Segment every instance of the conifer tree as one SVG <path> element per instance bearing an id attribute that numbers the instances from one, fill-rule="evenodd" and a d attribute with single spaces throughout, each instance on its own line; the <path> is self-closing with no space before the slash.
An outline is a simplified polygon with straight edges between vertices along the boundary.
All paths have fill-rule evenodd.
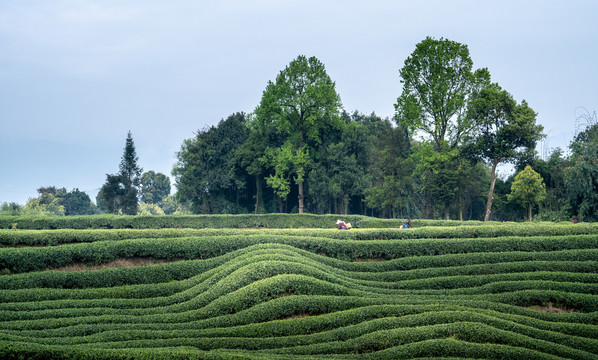
<path id="1" fill-rule="evenodd" d="M 107 174 L 106 182 L 100 190 L 96 199 L 99 207 L 110 213 L 119 213 L 119 211 L 127 215 L 136 215 L 138 208 L 138 197 L 140 181 L 142 170 L 137 164 L 138 159 L 130 130 L 127 137 L 123 155 L 119 167 L 119 173 L 114 175 Z"/>
<path id="2" fill-rule="evenodd" d="M 136 215 L 137 213 L 139 188 L 141 181 L 142 168 L 138 166 L 138 157 L 136 153 L 135 146 L 133 141 L 131 132 L 129 130 L 127 137 L 123 155 L 119 167 L 119 172 L 124 188 L 124 197 L 122 203 L 122 210 L 124 214 L 131 215 Z"/>

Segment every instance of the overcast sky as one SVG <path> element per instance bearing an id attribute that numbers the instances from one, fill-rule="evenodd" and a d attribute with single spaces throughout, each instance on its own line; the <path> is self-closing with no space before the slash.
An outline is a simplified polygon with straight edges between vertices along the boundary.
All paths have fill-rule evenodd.
<path id="1" fill-rule="evenodd" d="M 398 73 L 407 57 L 426 36 L 449 39 L 468 45 L 475 68 L 488 67 L 493 79 L 519 101 L 525 99 L 536 112 L 547 136 L 543 148 L 567 147 L 574 134 L 576 119 L 584 107 L 592 114 L 598 106 L 598 0 L 531 1 L 461 1 L 341 0 L 337 1 L 229 0 L 166 1 L 130 0 L 99 1 L 3 0 L 0 4 L 0 202 L 24 203 L 42 186 L 77 188 L 88 193 L 94 200 L 108 173 L 117 173 L 128 130 L 132 132 L 141 168 L 169 175 L 184 139 L 192 138 L 194 133 L 236 112 L 253 112 L 268 81 L 299 55 L 314 56 L 324 63 L 346 110 L 391 117 L 402 88 Z"/>

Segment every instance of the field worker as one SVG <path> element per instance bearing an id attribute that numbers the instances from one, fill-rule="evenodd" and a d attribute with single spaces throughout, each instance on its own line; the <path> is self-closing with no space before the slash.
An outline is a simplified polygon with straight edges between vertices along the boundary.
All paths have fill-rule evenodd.
<path id="1" fill-rule="evenodd" d="M 337 225 L 339 230 L 347 230 L 347 227 L 345 223 L 339 219 L 339 221 L 338 219 L 336 223 Z"/>

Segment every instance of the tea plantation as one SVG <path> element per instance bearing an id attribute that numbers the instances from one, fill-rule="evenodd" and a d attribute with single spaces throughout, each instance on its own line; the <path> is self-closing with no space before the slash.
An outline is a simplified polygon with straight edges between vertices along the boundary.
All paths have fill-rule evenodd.
<path id="1" fill-rule="evenodd" d="M 295 215 L 233 215 L 229 216 L 168 216 L 158 217 L 96 216 L 41 218 L 0 217 L 0 359 L 458 359 L 598 359 L 598 226 L 591 224 L 520 224 L 414 220 L 414 229 L 397 229 L 402 222 L 355 216 L 340 217 L 356 227 L 346 231 L 334 229 L 337 216 Z M 118 261 L 145 261 L 142 266 L 100 266 Z"/>

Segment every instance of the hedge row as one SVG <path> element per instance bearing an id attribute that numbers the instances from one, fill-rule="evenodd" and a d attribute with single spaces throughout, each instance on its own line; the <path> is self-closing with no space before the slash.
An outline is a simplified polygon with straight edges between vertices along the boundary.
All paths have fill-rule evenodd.
<path id="1" fill-rule="evenodd" d="M 81 216 L 54 216 L 40 217 L 10 216 L 0 216 L 0 229 L 31 229 L 35 230 L 50 229 L 128 229 L 193 228 L 328 228 L 334 228 L 338 218 L 350 223 L 357 228 L 397 228 L 403 223 L 405 219 L 381 219 L 358 215 L 325 215 L 303 214 L 243 214 L 241 215 L 226 215 L 140 216 L 101 215 Z M 417 219 L 413 221 L 414 226 L 449 226 L 495 224 L 501 224 L 497 222 L 435 220 Z"/>
<path id="2" fill-rule="evenodd" d="M 508 343 L 513 346 L 523 345 L 522 339 L 529 341 L 526 347 L 561 356 L 567 355 L 571 358 L 584 359 L 592 355 L 591 351 L 597 351 L 598 341 L 579 338 L 518 325 L 473 313 L 448 314 L 440 312 L 438 317 L 440 321 L 427 314 L 423 316 L 375 319 L 350 326 L 309 334 L 282 336 L 266 336 L 250 331 L 245 327 L 235 332 L 235 328 L 229 329 L 233 334 L 221 332 L 221 336 L 215 335 L 213 330 L 174 330 L 162 333 L 154 331 L 112 331 L 76 338 L 68 337 L 34 338 L 16 335 L 0 335 L 10 341 L 29 341 L 43 344 L 66 345 L 92 345 L 97 348 L 145 348 L 191 346 L 201 350 L 223 349 L 266 350 L 278 353 L 312 354 L 317 353 L 347 353 L 380 351 L 391 347 L 458 334 L 461 339 L 476 342 L 497 342 L 494 336 L 501 336 L 504 343 Z"/>
<path id="3" fill-rule="evenodd" d="M 78 291 L 37 289 L 4 290 L 1 296 L 0 310 L 29 311 L 40 309 L 97 307 L 136 309 L 155 307 L 174 306 L 180 311 L 186 310 L 184 302 L 192 301 L 195 307 L 199 297 L 205 297 L 206 301 L 267 277 L 283 274 L 299 274 L 357 291 L 356 296 L 361 291 L 371 296 L 407 294 L 449 295 L 480 294 L 516 291 L 524 289 L 542 289 L 594 294 L 598 292 L 598 276 L 591 272 L 596 268 L 596 264 L 591 262 L 562 263 L 562 271 L 556 271 L 560 264 L 551 267 L 549 263 L 526 262 L 504 269 L 492 266 L 473 266 L 456 271 L 449 269 L 430 269 L 421 273 L 413 272 L 404 277 L 404 272 L 358 274 L 355 278 L 354 273 L 329 267 L 306 259 L 299 260 L 286 256 L 251 254 L 181 282 L 103 289 L 87 289 Z M 50 298 L 53 293 L 60 300 L 48 301 L 56 298 Z M 491 273 L 497 268 L 503 273 Z"/>
<path id="4" fill-rule="evenodd" d="M 285 294 L 332 295 L 367 297 L 390 297 L 425 295 L 427 299 L 444 299 L 457 296 L 476 295 L 486 300 L 521 304 L 523 296 L 514 297 L 510 294 L 539 291 L 543 294 L 559 294 L 560 298 L 553 298 L 557 303 L 564 304 L 581 311 L 593 311 L 598 305 L 598 286 L 594 283 L 586 283 L 594 278 L 592 274 L 554 273 L 530 273 L 500 274 L 493 276 L 460 276 L 406 281 L 398 285 L 399 289 L 389 289 L 356 283 L 345 277 L 336 276 L 301 264 L 263 261 L 251 263 L 236 269 L 221 269 L 212 276 L 199 280 L 196 285 L 167 297 L 134 299 L 105 298 L 78 300 L 65 300 L 4 303 L 0 312 L 0 318 L 7 320 L 29 320 L 51 318 L 74 318 L 84 315 L 125 317 L 134 316 L 147 318 L 167 312 L 176 316 L 184 314 L 188 316 L 198 308 L 213 316 L 236 312 L 245 307 Z M 453 290 L 442 289 L 447 283 L 453 283 Z M 525 304 L 538 304 L 536 299 Z"/>
<path id="5" fill-rule="evenodd" d="M 554 251 L 570 249 L 598 249 L 598 235 L 519 237 L 508 237 L 465 239 L 446 239 L 376 240 L 366 241 L 333 239 L 316 237 L 269 235 L 217 236 L 147 239 L 136 239 L 117 241 L 100 241 L 91 243 L 73 244 L 52 247 L 10 248 L 0 248 L 0 271 L 9 271 L 13 273 L 36 271 L 79 263 L 101 264 L 121 258 L 137 258 L 149 257 L 157 259 L 207 259 L 256 244 L 265 243 L 274 243 L 285 244 L 315 253 L 345 260 L 365 259 L 393 259 L 410 256 L 439 255 L 457 253 L 522 251 Z"/>
<path id="6" fill-rule="evenodd" d="M 368 278 L 370 273 L 380 273 L 380 280 L 416 278 L 454 274 L 497 273 L 513 270 L 532 271 L 533 265 L 537 269 L 545 269 L 549 267 L 556 271 L 565 271 L 570 268 L 580 272 L 593 272 L 598 264 L 595 260 L 598 256 L 598 249 L 582 249 L 536 252 L 466 253 L 431 256 L 418 256 L 406 257 L 380 262 L 349 262 L 333 258 L 320 256 L 285 244 L 257 244 L 205 260 L 183 261 L 147 266 L 128 268 L 113 268 L 91 271 L 45 271 L 7 276 L 0 276 L 0 289 L 54 288 L 61 289 L 79 288 L 79 289 L 141 284 L 153 284 L 156 291 L 162 287 L 163 283 L 190 278 L 231 261 L 239 262 L 251 257 L 260 256 L 264 259 L 279 259 L 283 256 L 299 257 L 312 260 L 317 263 L 338 269 L 352 272 L 352 276 L 358 278 Z M 136 290 L 130 292 L 131 296 L 144 297 L 150 295 Z M 82 299 L 82 291 L 75 294 Z M 1 299 L 5 292 L 0 294 Z M 161 293 L 155 296 L 165 295 Z"/>
<path id="7" fill-rule="evenodd" d="M 535 313 L 521 308 L 517 311 L 540 317 L 553 318 L 551 322 L 508 313 L 512 309 L 505 305 L 471 301 L 446 301 L 442 304 L 417 304 L 422 301 L 403 297 L 378 299 L 368 298 L 323 296 L 285 296 L 234 313 L 197 320 L 189 313 L 186 322 L 172 322 L 168 313 L 156 318 L 154 323 L 121 317 L 95 317 L 85 316 L 79 319 L 57 318 L 32 321 L 17 321 L 10 324 L 15 331 L 3 330 L 4 337 L 0 339 L 3 349 L 14 349 L 15 354 L 24 354 L 18 345 L 22 342 L 12 340 L 22 336 L 28 339 L 30 350 L 37 349 L 72 356 L 91 349 L 145 346 L 140 352 L 160 356 L 163 349 L 155 346 L 192 346 L 192 352 L 200 353 L 198 349 L 242 347 L 249 349 L 269 345 L 268 349 L 260 349 L 271 357 L 276 353 L 285 352 L 294 358 L 303 355 L 321 354 L 329 358 L 333 350 L 344 354 L 355 351 L 380 356 L 384 354 L 396 356 L 399 348 L 414 338 L 425 337 L 428 332 L 435 333 L 446 326 L 459 326 L 469 324 L 463 328 L 453 328 L 451 337 L 469 341 L 494 342 L 522 348 L 537 357 L 546 353 L 561 356 L 566 352 L 569 358 L 591 358 L 597 354 L 598 335 L 596 329 L 596 313 L 584 315 L 588 325 L 562 322 L 576 314 L 559 315 Z M 69 344 L 86 343 L 90 345 L 40 346 L 38 342 L 60 343 L 67 336 Z M 284 320 L 275 320 L 296 314 L 322 314 L 326 315 Z M 116 352 L 106 350 L 106 358 L 128 354 L 129 348 Z M 277 344 L 281 346 L 297 344 L 303 345 L 277 350 L 271 347 Z M 25 330 L 39 327 L 42 331 Z M 53 325 L 57 330 L 47 330 Z M 507 340 L 498 341 L 493 336 Z M 431 352 L 438 357 L 442 353 Z M 244 349 L 242 353 L 253 354 Z M 513 352 L 503 352 L 501 356 Z M 238 338 L 251 338 L 246 341 Z"/>
<path id="8" fill-rule="evenodd" d="M 510 293 L 531 290 L 545 290 L 594 295 L 598 292 L 598 285 L 588 282 L 596 278 L 590 274 L 577 274 L 569 272 L 541 272 L 471 276 L 454 276 L 413 280 L 399 282 L 392 288 L 386 288 L 374 281 L 367 283 L 359 283 L 343 277 L 329 275 L 310 267 L 284 263 L 255 263 L 187 285 L 194 285 L 177 292 L 173 292 L 157 297 L 150 284 L 139 290 L 145 293 L 150 293 L 153 297 L 137 298 L 120 298 L 107 296 L 99 288 L 95 292 L 99 297 L 82 299 L 72 298 L 65 299 L 37 300 L 36 295 L 43 292 L 37 289 L 21 292 L 5 291 L 17 302 L 3 302 L 0 307 L 6 320 L 44 317 L 48 314 L 57 315 L 50 310 L 61 309 L 68 309 L 60 312 L 61 316 L 76 316 L 82 309 L 91 308 L 99 314 L 133 314 L 140 315 L 158 313 L 166 310 L 176 312 L 187 311 L 206 304 L 221 296 L 265 278 L 284 274 L 299 275 L 326 282 L 330 287 L 354 296 L 376 296 L 423 295 L 435 297 L 446 296 L 481 295 Z M 596 299 L 580 296 L 574 303 L 568 302 L 571 307 L 579 309 L 588 309 L 590 304 L 582 304 L 587 300 L 595 304 Z M 129 288 L 117 289 L 123 293 L 127 290 L 138 290 Z M 245 274 L 252 271 L 251 275 Z"/>
<path id="9" fill-rule="evenodd" d="M 400 358 L 464 358 L 581 359 L 598 358 L 598 234 L 594 225 L 560 225 L 488 224 L 484 226 L 425 227 L 408 230 L 378 229 L 335 230 L 331 229 L 150 229 L 50 230 L 44 231 L 0 230 L 0 271 L 15 273 L 81 263 L 102 263 L 119 258 L 157 258 L 177 261 L 151 266 L 75 272 L 43 271 L 0 276 L 0 358 L 160 359 L 319 358 L 393 359 Z M 567 314 L 552 314 L 530 310 L 529 306 L 544 306 L 549 304 L 577 310 Z"/>
<path id="10" fill-rule="evenodd" d="M 534 350 L 523 347 L 498 344 L 482 344 L 469 341 L 458 340 L 456 335 L 443 339 L 433 339 L 392 347 L 381 351 L 361 353 L 357 350 L 354 354 L 298 355 L 272 354 L 266 351 L 257 351 L 220 349 L 207 351 L 199 350 L 190 346 L 182 346 L 167 348 L 98 349 L 90 347 L 52 346 L 46 345 L 30 345 L 26 342 L 11 343 L 4 348 L 0 348 L 0 355 L 4 359 L 34 359 L 47 360 L 68 359 L 91 360 L 118 359 L 149 359 L 153 360 L 164 359 L 201 359 L 216 360 L 253 359 L 257 360 L 264 359 L 269 360 L 274 358 L 283 360 L 288 359 L 371 359 L 379 360 L 393 359 L 450 359 L 454 360 L 465 359 L 513 359 L 552 360 L 565 358 L 547 354 L 540 350 Z M 575 351 L 573 356 L 580 353 Z"/>
<path id="11" fill-rule="evenodd" d="M 563 324 L 563 328 L 572 334 L 564 334 L 553 331 L 558 325 L 531 319 L 520 322 L 517 316 L 498 314 L 492 311 L 447 305 L 386 305 L 354 308 L 331 314 L 307 318 L 283 320 L 240 326 L 230 325 L 223 328 L 185 329 L 185 325 L 196 325 L 195 322 L 182 324 L 182 328 L 175 328 L 162 332 L 161 325 L 168 328 L 168 324 L 153 324 L 151 330 L 133 330 L 126 323 L 117 329 L 111 328 L 114 324 L 104 324 L 90 330 L 86 335 L 75 335 L 68 331 L 73 328 L 58 329 L 49 337 L 36 337 L 34 331 L 20 331 L 14 334 L 6 332 L 0 340 L 18 342 L 26 337 L 34 348 L 37 343 L 51 343 L 88 344 L 96 348 L 113 348 L 185 346 L 206 350 L 220 348 L 240 348 L 266 351 L 270 353 L 289 353 L 297 355 L 366 352 L 373 352 L 430 339 L 449 337 L 455 337 L 472 342 L 491 342 L 532 349 L 541 353 L 549 353 L 570 358 L 590 358 L 598 353 L 595 326 L 579 324 Z M 327 303 L 332 304 L 331 297 L 314 299 L 296 296 L 289 299 L 278 299 L 265 304 L 270 305 L 280 300 L 286 305 L 277 307 L 282 313 L 286 309 L 304 311 L 315 310 L 306 308 L 306 303 L 320 311 L 325 309 Z M 74 348 L 87 349 L 87 346 L 70 345 Z M 229 317 L 240 317 L 236 314 Z"/>
<path id="12" fill-rule="evenodd" d="M 448 304 L 407 305 L 403 304 L 368 305 L 337 311 L 332 308 L 324 309 L 333 312 L 315 316 L 288 318 L 281 320 L 266 320 L 262 322 L 231 325 L 225 321 L 237 315 L 225 315 L 219 323 L 201 321 L 178 324 L 159 323 L 129 324 L 116 324 L 112 323 L 92 324 L 45 330 L 19 330 L 16 335 L 37 339 L 42 342 L 69 338 L 72 343 L 96 342 L 109 340 L 105 336 L 113 337 L 117 334 L 123 338 L 153 338 L 159 332 L 178 331 L 182 333 L 192 333 L 196 336 L 211 337 L 265 337 L 296 336 L 335 331 L 341 332 L 352 326 L 388 319 L 392 321 L 400 318 L 400 326 L 409 327 L 448 323 L 455 321 L 470 321 L 480 322 L 503 328 L 517 329 L 519 333 L 530 334 L 537 331 L 560 332 L 551 336 L 564 339 L 571 335 L 577 336 L 567 342 L 577 342 L 581 348 L 592 349 L 589 343 L 598 338 L 598 330 L 592 325 L 561 321 L 557 322 L 541 320 L 531 317 L 499 312 L 481 307 L 476 307 L 475 303 L 470 302 L 472 306 L 459 306 Z M 295 314 L 315 314 L 323 308 L 310 301 L 298 303 L 298 299 L 306 301 L 307 297 L 295 296 L 276 299 L 259 305 L 263 316 L 265 309 L 279 317 Z M 317 297 L 326 303 L 330 302 L 331 297 Z"/>
<path id="13" fill-rule="evenodd" d="M 333 229 L 199 229 L 102 229 L 91 229 L 79 230 L 69 229 L 47 230 L 0 230 L 0 246 L 48 246 L 81 242 L 110 241 L 139 238 L 166 238 L 198 236 L 256 235 L 257 234 L 323 237 L 335 239 L 366 240 L 431 238 L 468 238 L 508 236 L 518 236 L 522 237 L 543 235 L 552 236 L 598 234 L 598 224 L 567 224 L 563 225 L 545 224 L 507 224 L 503 225 L 440 227 L 426 227 L 407 230 L 387 229 L 354 229 L 350 231 L 341 231 Z"/>
<path id="14" fill-rule="evenodd" d="M 386 262 L 347 262 L 319 256 L 284 245 L 269 244 L 252 246 L 219 257 L 202 261 L 188 261 L 144 267 L 107 269 L 89 272 L 42 272 L 4 277 L 0 278 L 0 288 L 19 290 L 15 292 L 7 291 L 0 293 L 0 301 L 15 301 L 21 297 L 42 300 L 51 294 L 60 293 L 62 288 L 114 287 L 102 290 L 85 289 L 77 292 L 63 291 L 62 297 L 70 296 L 78 299 L 100 297 L 122 297 L 126 294 L 134 298 L 161 296 L 187 289 L 208 276 L 214 278 L 213 271 L 226 274 L 253 263 L 266 261 L 279 263 L 283 262 L 305 265 L 331 275 L 347 278 L 355 283 L 385 288 L 404 288 L 403 282 L 411 281 L 411 289 L 417 281 L 436 282 L 435 288 L 451 289 L 464 280 L 453 282 L 449 277 L 460 276 L 482 276 L 492 280 L 501 274 L 536 273 L 522 279 L 528 280 L 545 272 L 561 272 L 557 275 L 542 274 L 544 280 L 583 282 L 590 283 L 597 281 L 598 262 L 594 261 L 598 253 L 597 249 L 523 253 L 517 252 L 495 253 L 457 254 L 437 256 L 403 258 Z M 117 285 L 151 283 L 153 292 L 142 291 L 138 288 L 126 290 L 116 289 Z M 26 288 L 54 287 L 60 289 L 53 292 L 40 289 L 30 293 Z M 191 283 L 185 285 L 172 283 L 172 280 L 190 279 Z M 566 272 L 575 274 L 571 277 L 566 276 Z"/>

